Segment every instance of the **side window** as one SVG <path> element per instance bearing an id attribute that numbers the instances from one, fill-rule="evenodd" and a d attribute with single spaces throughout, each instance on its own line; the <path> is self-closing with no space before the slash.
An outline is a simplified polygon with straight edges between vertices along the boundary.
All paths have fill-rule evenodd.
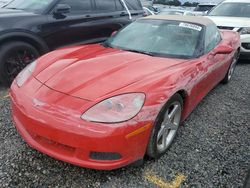
<path id="1" fill-rule="evenodd" d="M 95 0 L 97 9 L 99 11 L 116 11 L 116 4 L 115 0 Z"/>
<path id="2" fill-rule="evenodd" d="M 214 49 L 221 40 L 221 36 L 219 31 L 218 30 L 216 26 L 212 25 L 210 26 L 208 26 L 206 31 L 205 46 L 205 52 L 207 53 Z"/>
<path id="3" fill-rule="evenodd" d="M 92 10 L 91 1 L 92 0 L 61 0 L 60 3 L 62 4 L 66 4 L 70 6 L 71 8 L 71 14 L 76 14 L 80 13 L 78 14 L 85 12 L 90 12 Z"/>
<path id="4" fill-rule="evenodd" d="M 217 30 L 215 32 L 217 33 L 215 35 L 216 45 L 220 43 L 222 39 L 221 38 L 221 34 L 217 28 L 218 27 L 214 28 Z"/>
<path id="5" fill-rule="evenodd" d="M 140 0 L 124 0 L 127 5 L 128 9 L 131 10 L 142 10 L 142 6 Z"/>
<path id="6" fill-rule="evenodd" d="M 120 0 L 115 0 L 116 8 L 119 12 L 120 11 L 124 10 L 124 9 L 123 5 L 122 5 Z"/>

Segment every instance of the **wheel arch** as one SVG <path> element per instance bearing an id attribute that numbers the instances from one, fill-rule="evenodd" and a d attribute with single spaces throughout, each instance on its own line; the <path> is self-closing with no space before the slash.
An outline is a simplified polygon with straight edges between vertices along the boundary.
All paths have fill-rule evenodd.
<path id="1" fill-rule="evenodd" d="M 176 92 L 176 93 L 180 95 L 182 98 L 184 102 L 186 98 L 187 98 L 188 94 L 186 90 L 183 89 Z"/>
<path id="2" fill-rule="evenodd" d="M 188 92 L 184 89 L 180 89 L 182 90 L 179 90 L 172 95 L 178 94 L 182 97 L 183 101 L 183 107 L 182 122 L 185 118 L 186 119 L 188 112 L 189 108 L 188 110 L 188 96 L 189 98 Z"/>
<path id="3" fill-rule="evenodd" d="M 39 52 L 41 54 L 43 54 L 49 51 L 49 48 L 44 40 L 38 36 L 36 34 L 24 31 L 13 31 L 9 32 L 5 32 L 4 34 L 0 34 L 0 45 L 1 45 L 8 42 L 16 41 L 20 41 L 28 43 L 35 47 Z"/>
<path id="4" fill-rule="evenodd" d="M 178 94 L 180 95 L 183 101 L 183 114 L 184 112 L 183 116 L 184 114 L 183 118 L 185 116 L 186 112 L 188 109 L 188 93 L 185 89 L 182 89 L 175 91 L 170 95 L 169 96 L 167 100 L 162 104 L 162 108 L 161 106 L 159 113 L 158 111 L 158 115 L 160 115 L 164 109 L 169 100 L 175 95 Z M 155 121 L 156 122 L 158 117 L 157 117 Z"/>

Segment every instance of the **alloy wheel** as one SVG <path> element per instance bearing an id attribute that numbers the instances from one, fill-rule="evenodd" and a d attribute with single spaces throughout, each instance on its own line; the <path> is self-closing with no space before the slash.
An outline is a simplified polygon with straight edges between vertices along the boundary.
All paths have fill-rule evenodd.
<path id="1" fill-rule="evenodd" d="M 176 134 L 180 124 L 182 111 L 182 107 L 180 102 L 176 101 L 177 102 L 172 103 L 165 113 L 164 118 L 157 136 L 157 148 L 160 153 L 161 153 L 167 150 L 173 141 L 174 138 Z"/>
<path id="2" fill-rule="evenodd" d="M 5 69 L 7 74 L 10 79 L 10 80 L 14 80 L 17 75 L 29 64 L 37 58 L 37 54 L 30 49 L 26 48 L 19 48 L 9 53 L 5 59 Z"/>

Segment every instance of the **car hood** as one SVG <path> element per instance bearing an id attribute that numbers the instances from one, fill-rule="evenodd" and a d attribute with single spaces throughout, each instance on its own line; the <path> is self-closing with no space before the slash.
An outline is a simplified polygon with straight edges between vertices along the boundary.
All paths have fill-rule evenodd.
<path id="1" fill-rule="evenodd" d="M 228 27 L 240 28 L 245 27 L 250 27 L 250 18 L 234 17 L 228 17 L 212 16 L 208 16 L 208 18 L 209 18 L 213 21 L 214 21 L 217 26 Z"/>
<path id="2" fill-rule="evenodd" d="M 159 73 L 170 70 L 186 60 L 153 57 L 141 54 L 103 47 L 100 45 L 89 45 L 84 47 L 71 48 L 50 53 L 38 60 L 38 66 L 35 75 L 36 79 L 43 83 L 48 87 L 59 92 L 75 97 L 82 98 L 82 99 L 94 101 L 107 96 L 138 82 L 148 78 L 150 76 L 155 75 L 154 78 L 159 77 Z M 129 92 L 143 92 L 136 90 L 136 87 L 130 88 Z"/>
<path id="3" fill-rule="evenodd" d="M 14 17 L 27 16 L 35 15 L 35 13 L 25 11 L 21 10 L 14 10 L 10 9 L 0 8 L 0 18 L 10 17 Z"/>

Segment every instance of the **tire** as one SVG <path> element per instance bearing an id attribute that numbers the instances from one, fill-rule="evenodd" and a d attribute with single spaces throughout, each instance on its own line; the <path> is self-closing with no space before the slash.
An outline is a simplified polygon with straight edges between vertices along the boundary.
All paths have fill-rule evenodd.
<path id="1" fill-rule="evenodd" d="M 250 186 L 250 170 L 249 170 L 244 184 L 243 188 L 249 188 Z"/>
<path id="2" fill-rule="evenodd" d="M 250 170 L 248 170 L 247 176 L 245 182 L 243 186 L 243 188 L 249 188 L 250 186 Z"/>
<path id="3" fill-rule="evenodd" d="M 235 54 L 232 62 L 230 66 L 226 75 L 222 81 L 223 84 L 228 84 L 231 80 L 233 75 L 238 61 L 240 56 L 240 51 L 238 50 Z"/>
<path id="4" fill-rule="evenodd" d="M 150 158 L 157 159 L 164 155 L 171 146 L 175 137 L 181 122 L 181 118 L 183 107 L 183 101 L 182 97 L 178 94 L 175 94 L 165 105 L 159 114 L 155 122 L 154 128 L 152 130 L 147 149 L 146 155 L 150 157 Z M 172 117 L 171 114 L 175 114 Z M 177 113 L 172 113 L 175 111 Z M 165 137 L 163 135 L 164 133 Z"/>
<path id="5" fill-rule="evenodd" d="M 18 74 L 24 68 L 30 63 L 32 62 L 39 57 L 39 53 L 37 49 L 33 46 L 25 42 L 19 41 L 11 42 L 10 42 L 2 44 L 0 48 L 0 81 L 6 86 L 10 86 L 12 82 Z"/>

